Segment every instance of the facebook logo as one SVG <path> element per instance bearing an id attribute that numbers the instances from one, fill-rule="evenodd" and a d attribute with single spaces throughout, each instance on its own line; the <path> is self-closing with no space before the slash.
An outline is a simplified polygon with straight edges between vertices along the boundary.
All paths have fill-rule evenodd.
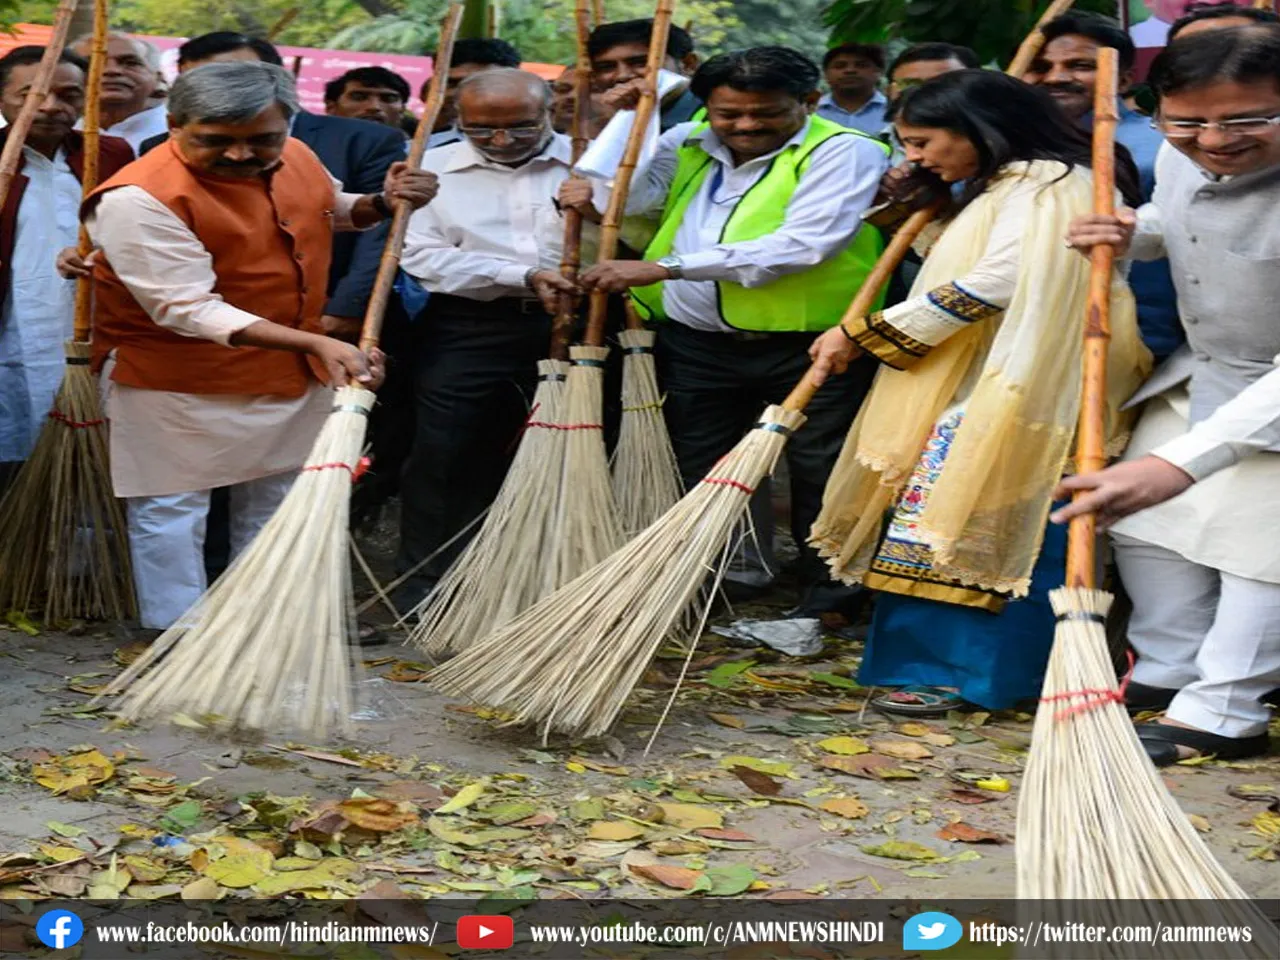
<path id="1" fill-rule="evenodd" d="M 78 916 L 66 910 L 52 910 L 42 915 L 37 922 L 36 931 L 39 939 L 45 946 L 60 950 L 76 945 L 81 939 L 84 932 L 84 925 Z"/>

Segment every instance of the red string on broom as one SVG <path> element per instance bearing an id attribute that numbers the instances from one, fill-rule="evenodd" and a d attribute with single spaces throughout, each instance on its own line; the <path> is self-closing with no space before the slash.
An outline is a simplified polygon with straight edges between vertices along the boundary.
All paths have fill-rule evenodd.
<path id="1" fill-rule="evenodd" d="M 1073 691 L 1067 691 L 1057 694 L 1040 698 L 1040 703 L 1049 703 L 1080 698 L 1086 698 L 1084 702 L 1058 712 L 1053 718 L 1057 721 L 1096 709 L 1104 704 L 1125 702 L 1127 689 L 1131 681 L 1135 663 L 1134 653 L 1130 650 L 1127 654 L 1128 668 L 1117 688 L 1089 688 Z M 1099 622 L 1105 622 L 1105 618 L 1099 618 Z"/>

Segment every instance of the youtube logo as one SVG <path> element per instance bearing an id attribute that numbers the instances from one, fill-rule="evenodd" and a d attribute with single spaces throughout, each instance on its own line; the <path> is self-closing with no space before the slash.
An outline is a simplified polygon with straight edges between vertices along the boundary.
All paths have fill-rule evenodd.
<path id="1" fill-rule="evenodd" d="M 498 915 L 470 915 L 459 918 L 457 925 L 457 945 L 465 949 L 506 949 L 512 947 L 514 938 L 514 924 L 511 917 Z"/>

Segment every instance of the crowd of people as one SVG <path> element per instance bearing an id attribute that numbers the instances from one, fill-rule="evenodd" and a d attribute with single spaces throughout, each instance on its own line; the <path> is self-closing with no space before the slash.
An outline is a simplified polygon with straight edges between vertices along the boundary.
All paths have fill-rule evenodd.
<path id="1" fill-rule="evenodd" d="M 502 39 L 460 40 L 446 69 L 446 97 L 420 170 L 403 162 L 415 125 L 408 82 L 385 67 L 356 68 L 326 85 L 324 116 L 300 110 L 292 76 L 268 41 L 220 31 L 186 41 L 171 89 L 160 84 L 154 48 L 132 36 L 109 37 L 102 93 L 101 185 L 81 204 L 86 41 L 63 52 L 0 216 L 0 488 L 30 453 L 57 388 L 77 276 L 94 279 L 94 369 L 101 372 L 115 491 L 125 502 L 143 630 L 170 628 L 266 522 L 294 479 L 331 405 L 330 386 L 354 380 L 381 389 L 370 426 L 373 467 L 355 489 L 357 519 L 400 497 L 397 605 L 412 608 L 442 576 L 504 481 L 562 294 L 624 293 L 655 330 L 665 415 L 685 485 L 694 485 L 814 363 L 824 383 L 786 453 L 799 594 L 790 616 L 851 615 L 875 599 L 859 681 L 886 690 L 872 702 L 885 713 L 922 716 L 1035 702 L 1055 630 L 1047 592 L 1063 582 L 1067 519 L 1091 509 L 1108 525 L 1136 663 L 1125 693 L 1131 709 L 1164 711 L 1138 729 L 1153 761 L 1265 753 L 1270 700 L 1280 686 L 1280 565 L 1266 533 L 1280 460 L 1280 339 L 1274 317 L 1280 268 L 1280 28 L 1273 14 L 1222 3 L 1193 10 L 1176 23 L 1139 96 L 1132 39 L 1108 17 L 1070 12 L 1044 27 L 1044 45 L 1023 77 L 1006 76 L 961 45 L 922 42 L 889 59 L 878 45 L 843 44 L 816 60 L 790 47 L 762 46 L 700 59 L 689 32 L 671 26 L 664 69 L 678 80 L 659 103 L 661 136 L 628 196 L 625 252 L 597 263 L 593 251 L 610 184 L 573 176 L 574 66 L 551 84 L 520 68 L 521 54 Z M 1108 422 L 1114 465 L 1094 476 L 1071 477 L 1091 247 L 1110 243 L 1123 258 L 1113 279 Z M 589 138 L 643 95 L 652 21 L 600 23 L 590 35 Z M 1116 177 L 1122 213 L 1093 215 L 1091 136 L 1100 49 L 1115 49 L 1121 71 Z M 397 199 L 414 206 L 382 347 L 366 355 L 354 346 Z M 868 316 L 840 322 L 894 230 L 925 204 L 942 209 Z M 0 59 L 0 111 L 14 121 L 44 51 L 23 46 Z M 726 576 L 730 596 L 756 595 L 778 576 L 767 535 Z M 585 219 L 584 272 L 571 282 L 560 271 L 566 209 Z M 758 491 L 752 512 L 773 530 L 768 492 Z M 97 249 L 84 260 L 74 250 L 82 221 Z"/>

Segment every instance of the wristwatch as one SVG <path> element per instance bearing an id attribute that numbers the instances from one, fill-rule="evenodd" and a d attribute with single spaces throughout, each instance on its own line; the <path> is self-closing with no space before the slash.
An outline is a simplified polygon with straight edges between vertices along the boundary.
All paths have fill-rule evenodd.
<path id="1" fill-rule="evenodd" d="M 669 255 L 660 258 L 656 260 L 656 264 L 666 269 L 669 273 L 671 279 L 676 280 L 682 279 L 684 274 L 683 269 L 683 261 L 679 256 Z"/>
<path id="2" fill-rule="evenodd" d="M 384 195 L 381 193 L 371 194 L 371 202 L 374 209 L 383 219 L 391 219 L 394 215 L 394 210 L 387 202 Z"/>

